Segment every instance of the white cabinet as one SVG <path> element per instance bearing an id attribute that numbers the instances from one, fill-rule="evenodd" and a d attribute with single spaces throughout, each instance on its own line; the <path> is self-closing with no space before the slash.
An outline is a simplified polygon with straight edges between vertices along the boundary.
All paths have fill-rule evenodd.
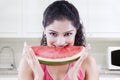
<path id="1" fill-rule="evenodd" d="M 1 4 L 0 8 L 2 9 L 2 13 L 0 13 L 1 17 L 0 15 L 1 19 L 0 17 L 0 22 L 2 22 L 2 24 L 0 24 L 0 37 L 16 37 L 14 38 L 19 37 L 30 37 L 34 38 L 32 37 L 38 37 L 36 38 L 40 37 L 43 31 L 42 21 L 43 17 L 43 13 L 47 6 L 54 1 L 56 0 L 46 0 L 48 1 L 44 0 L 43 1 L 37 0 L 2 0 L 0 4 Z M 69 1 L 74 4 L 76 6 L 80 13 L 82 21 L 85 22 L 86 22 L 87 16 L 86 18 L 87 12 L 87 8 L 86 6 L 87 0 L 78 0 L 77 2 L 72 0 Z M 9 3 L 6 3 L 7 2 Z"/>
<path id="2" fill-rule="evenodd" d="M 19 38 L 37 38 L 41 37 L 43 30 L 42 21 L 43 17 L 43 13 L 46 7 L 55 0 L 48 1 L 34 0 L 1 0 L 0 3 L 0 11 L 1 9 L 0 18 L 0 38 L 9 38 L 7 37 L 11 38 L 12 37 L 17 38 L 21 37 Z"/>
<path id="3" fill-rule="evenodd" d="M 18 36 L 20 34 L 21 30 L 21 1 L 19 0 L 0 0 L 0 37 L 11 37 Z"/>
<path id="4" fill-rule="evenodd" d="M 42 25 L 42 21 L 43 11 L 45 7 L 44 5 L 46 4 L 42 3 L 46 1 L 36 0 L 23 0 L 23 31 L 24 37 L 40 37 L 40 36 L 42 32 L 43 26 Z"/>
<path id="5" fill-rule="evenodd" d="M 10 38 L 15 37 L 13 38 L 17 38 L 21 37 L 19 38 L 35 37 L 40 37 L 42 32 L 42 24 L 41 26 L 42 20 L 41 22 L 42 18 L 43 10 L 44 9 L 42 5 L 45 5 L 41 2 L 43 1 L 37 0 L 1 0 L 0 3 L 0 38 Z"/>
<path id="6" fill-rule="evenodd" d="M 69 2 L 73 4 L 77 9 L 79 13 L 80 18 L 80 22 L 83 23 L 83 24 L 85 28 L 85 31 L 88 25 L 88 1 L 90 0 L 69 0 Z"/>
<path id="7" fill-rule="evenodd" d="M 22 4 L 23 8 L 23 11 L 22 9 L 23 13 L 23 27 L 22 25 L 23 32 L 23 36 L 26 37 L 38 38 L 42 36 L 43 30 L 42 19 L 43 21 L 43 13 L 45 9 L 46 9 L 48 5 L 55 1 L 56 0 L 41 0 L 43 1 L 39 0 L 23 0 L 23 6 Z"/>
<path id="8" fill-rule="evenodd" d="M 0 0 L 0 37 L 37 37 L 37 38 L 41 36 L 43 30 L 42 21 L 43 17 L 43 13 L 46 7 L 55 0 L 42 0 L 44 1 L 38 0 Z M 120 18 L 120 8 L 119 10 L 120 4 L 119 6 L 120 2 L 119 0 L 69 0 L 69 2 L 73 3 L 78 10 L 81 18 L 83 22 L 83 24 L 85 28 L 85 32 L 86 32 L 88 37 L 117 37 L 115 38 L 120 37 L 120 22 L 119 24 Z"/>
<path id="9" fill-rule="evenodd" d="M 89 37 L 117 37 L 115 38 L 120 37 L 120 21 L 119 23 L 120 19 L 120 8 L 119 10 L 120 4 L 119 6 L 120 2 L 119 0 L 88 0 L 88 24 L 87 30 Z"/>
<path id="10" fill-rule="evenodd" d="M 41 2 L 43 1 L 37 0 L 1 0 L 0 3 L 0 11 L 1 9 L 0 18 L 0 37 L 4 37 L 6 38 L 11 37 L 9 38 L 14 37 L 40 37 L 42 31 L 41 26 L 42 28 L 41 22 L 42 24 L 41 20 L 42 20 L 41 18 L 43 10 L 42 9 L 42 4 Z"/>

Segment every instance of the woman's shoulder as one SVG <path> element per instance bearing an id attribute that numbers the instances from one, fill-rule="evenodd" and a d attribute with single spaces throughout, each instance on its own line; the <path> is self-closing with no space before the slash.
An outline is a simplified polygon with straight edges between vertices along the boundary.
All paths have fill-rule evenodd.
<path id="1" fill-rule="evenodd" d="M 95 57 L 93 57 L 89 55 L 88 55 L 86 59 L 84 60 L 82 64 L 82 68 L 85 74 L 88 74 L 86 76 L 94 75 L 98 76 L 98 70 L 96 62 L 97 61 L 93 58 Z M 92 73 L 92 74 L 91 75 L 91 73 Z"/>
<path id="2" fill-rule="evenodd" d="M 89 55 L 88 55 L 84 61 L 83 60 L 82 66 L 84 66 L 84 68 L 90 68 L 91 66 L 91 68 L 95 66 L 96 66 L 96 60 L 93 58 L 95 57 L 93 57 Z"/>
<path id="3" fill-rule="evenodd" d="M 87 63 L 87 65 L 91 65 L 96 63 L 96 61 L 94 57 L 89 55 L 88 55 L 85 60 L 85 63 Z"/>

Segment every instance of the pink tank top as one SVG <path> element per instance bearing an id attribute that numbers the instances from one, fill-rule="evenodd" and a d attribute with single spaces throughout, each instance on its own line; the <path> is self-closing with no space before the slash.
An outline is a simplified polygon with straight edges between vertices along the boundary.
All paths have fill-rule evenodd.
<path id="1" fill-rule="evenodd" d="M 53 79 L 50 75 L 46 68 L 46 65 L 42 64 L 41 63 L 41 67 L 42 67 L 44 72 L 44 76 L 43 80 L 53 80 Z M 78 72 L 78 77 L 77 75 L 78 80 L 84 80 L 84 77 L 81 67 Z M 69 76 L 68 78 L 67 74 L 64 78 L 64 80 L 69 80 Z M 70 64 L 70 67 L 73 67 L 74 66 L 74 62 Z"/>

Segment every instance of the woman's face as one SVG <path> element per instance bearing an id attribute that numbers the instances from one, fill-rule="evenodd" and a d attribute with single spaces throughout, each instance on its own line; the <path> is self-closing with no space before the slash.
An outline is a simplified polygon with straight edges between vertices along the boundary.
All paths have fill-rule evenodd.
<path id="1" fill-rule="evenodd" d="M 46 27 L 44 31 L 44 33 L 46 34 L 47 42 L 48 47 L 49 46 L 62 47 L 72 45 L 74 44 L 76 32 L 76 28 L 72 25 L 71 21 L 64 19 L 66 20 L 54 20 L 54 22 L 47 26 Z"/>

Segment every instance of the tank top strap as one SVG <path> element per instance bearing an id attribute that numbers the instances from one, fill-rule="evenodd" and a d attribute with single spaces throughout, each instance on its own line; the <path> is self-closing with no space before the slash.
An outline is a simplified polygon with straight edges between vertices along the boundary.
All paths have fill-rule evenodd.
<path id="1" fill-rule="evenodd" d="M 44 75 L 43 80 L 53 80 L 49 73 L 48 72 L 45 64 L 40 64 L 44 72 Z"/>
<path id="2" fill-rule="evenodd" d="M 83 71 L 81 67 L 80 66 L 77 77 L 78 79 L 79 80 L 84 80 L 84 76 L 85 78 Z M 74 67 L 74 66 L 76 62 L 75 60 L 74 62 L 70 63 L 70 67 Z"/>
<path id="3" fill-rule="evenodd" d="M 46 65 L 42 64 L 39 65 L 42 67 L 43 71 L 47 70 L 46 69 Z"/>

